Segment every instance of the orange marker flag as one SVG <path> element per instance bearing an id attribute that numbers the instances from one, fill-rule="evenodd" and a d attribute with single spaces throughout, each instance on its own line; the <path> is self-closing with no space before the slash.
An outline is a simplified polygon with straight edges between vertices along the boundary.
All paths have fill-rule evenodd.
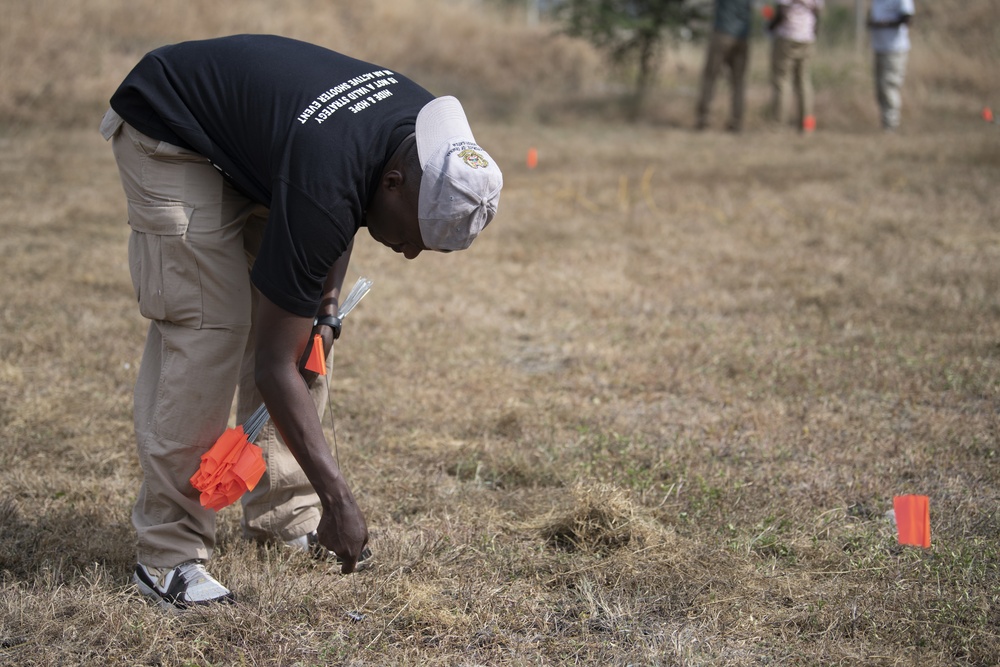
<path id="1" fill-rule="evenodd" d="M 305 365 L 305 369 L 321 375 L 326 375 L 326 365 L 323 340 L 318 333 L 313 338 L 312 349 Z"/>
<path id="2" fill-rule="evenodd" d="M 241 425 L 224 432 L 212 447 L 201 458 L 201 464 L 198 470 L 190 479 L 192 486 L 201 492 L 200 501 L 203 506 L 217 511 L 233 503 L 248 490 L 253 490 L 265 471 L 262 450 L 257 446 L 249 442 Z"/>
<path id="3" fill-rule="evenodd" d="M 761 9 L 761 13 L 764 19 L 770 21 L 774 17 L 775 11 L 773 6 L 769 5 L 764 5 Z"/>
<path id="4" fill-rule="evenodd" d="M 915 495 L 907 495 L 893 497 L 893 505 L 898 531 L 898 540 L 900 544 L 916 546 L 927 548 L 931 547 L 930 536 L 929 503 L 929 496 Z"/>
<path id="5" fill-rule="evenodd" d="M 983 108 L 982 113 L 982 117 L 984 121 L 989 122 L 994 122 L 994 114 L 989 106 Z"/>
<path id="6" fill-rule="evenodd" d="M 528 169 L 533 169 L 537 167 L 538 161 L 538 156 L 536 148 L 530 147 L 527 154 L 526 162 Z"/>

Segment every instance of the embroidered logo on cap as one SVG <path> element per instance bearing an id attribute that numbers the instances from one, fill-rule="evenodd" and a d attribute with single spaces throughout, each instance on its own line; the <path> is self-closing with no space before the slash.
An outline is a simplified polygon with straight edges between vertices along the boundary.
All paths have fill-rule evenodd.
<path id="1" fill-rule="evenodd" d="M 485 168 L 489 166 L 489 162 L 478 152 L 472 149 L 465 149 L 458 153 L 458 155 L 467 165 L 473 168 Z"/>

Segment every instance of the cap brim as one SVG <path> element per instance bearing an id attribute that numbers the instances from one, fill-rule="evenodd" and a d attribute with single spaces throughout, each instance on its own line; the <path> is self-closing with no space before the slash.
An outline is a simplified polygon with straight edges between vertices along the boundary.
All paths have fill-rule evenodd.
<path id="1" fill-rule="evenodd" d="M 416 141 L 421 168 L 426 167 L 427 162 L 436 150 L 447 144 L 449 140 L 457 137 L 476 143 L 462 105 L 454 96 L 443 96 L 435 99 L 425 105 L 418 114 L 415 125 Z"/>

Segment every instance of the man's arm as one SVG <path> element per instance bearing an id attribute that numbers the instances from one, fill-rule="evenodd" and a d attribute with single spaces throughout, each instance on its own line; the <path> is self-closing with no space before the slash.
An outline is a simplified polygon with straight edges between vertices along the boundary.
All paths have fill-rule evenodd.
<path id="1" fill-rule="evenodd" d="M 353 237 L 345 251 L 331 267 L 324 285 L 324 292 L 317 315 L 338 315 L 339 299 L 353 249 L 354 242 Z"/>
<path id="2" fill-rule="evenodd" d="M 339 317 L 339 302 L 354 243 L 353 238 L 344 252 L 333 265 L 328 273 L 324 286 L 323 294 L 317 314 L 317 319 L 326 316 Z M 312 334 L 320 334 L 324 343 L 324 357 L 328 359 L 334 340 L 339 336 L 339 330 L 335 332 L 331 326 L 323 324 L 317 324 L 314 328 Z M 310 387 L 318 375 L 304 369 L 310 349 L 308 342 L 300 362 L 300 369 Z"/>
<path id="3" fill-rule="evenodd" d="M 327 443 L 306 382 L 300 371 L 299 362 L 311 338 L 313 319 L 296 316 L 278 306 L 261 294 L 256 318 L 255 381 L 275 425 L 320 498 L 323 514 L 318 531 L 320 543 L 338 555 L 343 561 L 342 572 L 352 572 L 363 549 L 369 538 L 365 521 Z"/>
<path id="4" fill-rule="evenodd" d="M 882 21 L 876 21 L 873 19 L 871 14 L 869 14 L 868 27 L 872 29 L 887 29 L 900 27 L 900 26 L 909 24 L 912 18 L 912 14 L 902 13 L 897 19 Z"/>
<path id="5" fill-rule="evenodd" d="M 768 25 L 768 31 L 772 32 L 785 20 L 786 14 L 786 7 L 782 3 L 775 6 L 775 13 Z"/>

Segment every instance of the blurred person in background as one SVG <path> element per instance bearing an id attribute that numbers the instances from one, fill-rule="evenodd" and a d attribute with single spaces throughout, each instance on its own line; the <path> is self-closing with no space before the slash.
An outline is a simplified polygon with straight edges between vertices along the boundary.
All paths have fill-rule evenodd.
<path id="1" fill-rule="evenodd" d="M 131 518 L 139 539 L 133 581 L 141 593 L 167 609 L 233 601 L 235 595 L 205 569 L 215 549 L 215 512 L 202 506 L 190 479 L 200 466 L 200 459 L 226 429 L 237 387 L 237 420 L 242 423 L 263 401 L 274 424 L 258 438 L 268 469 L 255 488 L 242 497 L 244 537 L 338 558 L 343 573 L 352 572 L 368 550 L 366 521 L 331 452 L 319 419 L 325 385 L 302 371 L 310 343 L 319 335 L 328 354 L 341 328 L 337 305 L 356 233 L 364 226 L 375 240 L 411 260 L 425 250 L 450 251 L 467 248 L 496 214 L 503 177 L 493 159 L 476 143 L 460 103 L 454 97 L 437 97 L 400 74 L 305 42 L 267 35 L 239 35 L 164 46 L 144 56 L 115 92 L 99 129 L 113 149 L 127 199 L 130 271 L 140 313 L 150 321 L 134 394 L 134 424 L 142 481 Z"/>
<path id="2" fill-rule="evenodd" d="M 749 59 L 749 37 L 751 22 L 751 0 L 714 0 L 713 30 L 710 37 L 700 84 L 700 92 L 696 109 L 696 129 L 701 130 L 707 128 L 710 109 L 714 92 L 715 82 L 724 66 L 728 71 L 731 96 L 730 116 L 725 128 L 732 132 L 741 132 L 743 125 L 745 102 L 745 82 Z"/>
<path id="3" fill-rule="evenodd" d="M 914 12 L 914 0 L 872 0 L 867 24 L 871 34 L 871 41 L 874 54 L 874 78 L 876 98 L 879 108 L 881 127 L 886 131 L 896 131 L 900 125 L 902 100 L 901 89 L 905 78 L 908 56 L 910 49 L 909 28 Z"/>
<path id="4" fill-rule="evenodd" d="M 778 125 L 786 122 L 786 104 L 790 79 L 795 95 L 797 116 L 796 122 L 801 132 L 808 134 L 816 129 L 816 121 L 814 110 L 814 92 L 809 65 L 818 32 L 820 17 L 824 4 L 823 0 L 778 0 L 773 17 L 768 27 L 773 36 L 771 59 L 771 78 L 772 90 L 771 117 Z"/>

